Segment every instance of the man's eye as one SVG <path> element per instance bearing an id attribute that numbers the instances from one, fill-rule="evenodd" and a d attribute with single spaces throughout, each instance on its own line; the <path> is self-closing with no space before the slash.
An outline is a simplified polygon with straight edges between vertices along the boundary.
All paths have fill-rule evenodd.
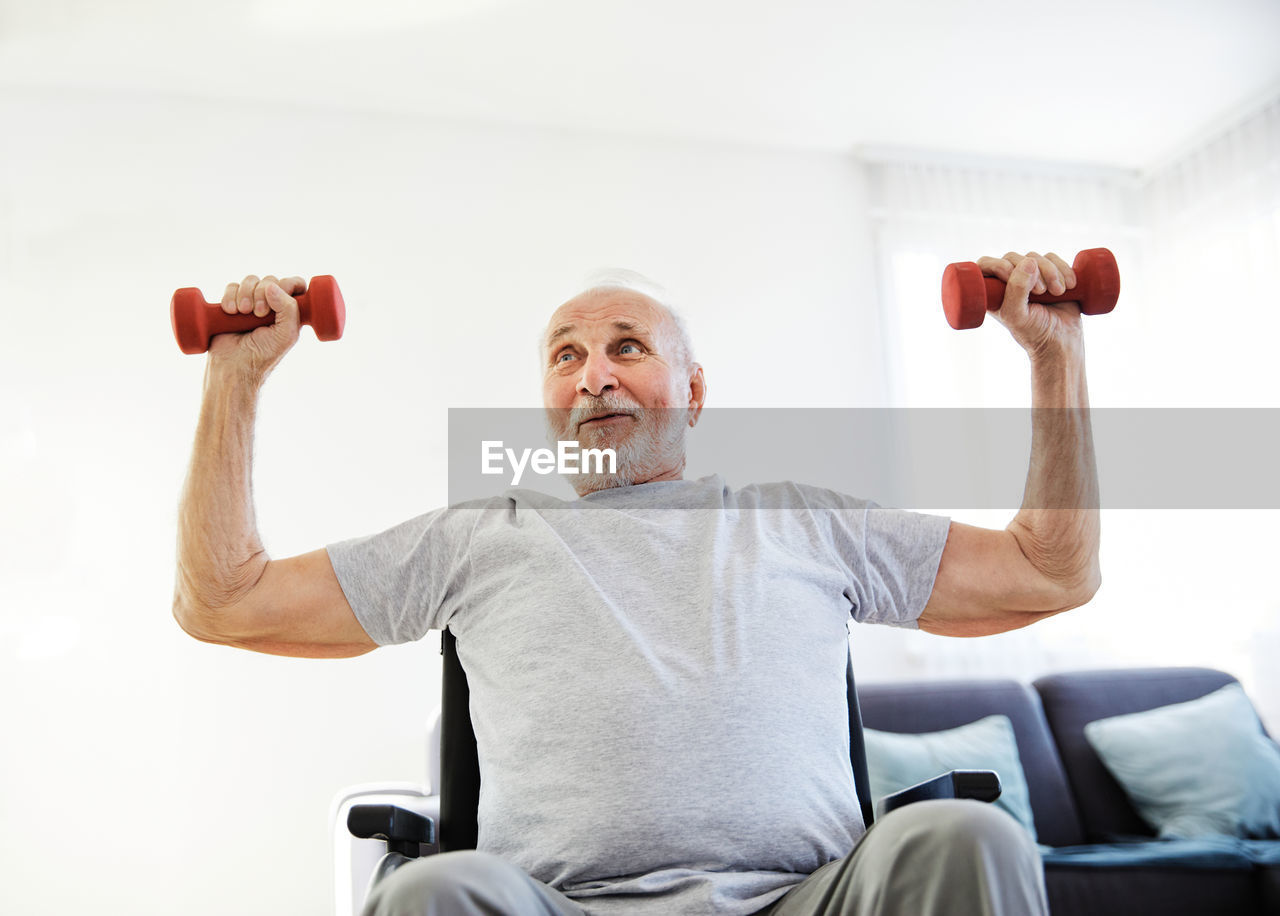
<path id="1" fill-rule="evenodd" d="M 575 358 L 573 353 L 567 351 L 558 355 L 556 359 L 557 364 L 565 362 L 569 359 Z"/>
<path id="2" fill-rule="evenodd" d="M 619 352 L 626 355 L 629 352 L 640 353 L 639 347 L 634 344 L 625 344 L 620 347 Z"/>

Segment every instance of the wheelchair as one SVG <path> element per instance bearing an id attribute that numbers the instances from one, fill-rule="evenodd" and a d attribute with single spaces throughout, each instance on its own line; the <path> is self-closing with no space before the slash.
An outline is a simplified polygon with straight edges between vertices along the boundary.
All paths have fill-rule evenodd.
<path id="1" fill-rule="evenodd" d="M 409 783 L 369 784 L 348 788 L 336 796 L 329 815 L 334 829 L 336 914 L 359 914 L 372 887 L 393 871 L 420 856 L 476 848 L 478 832 L 477 813 L 482 775 L 469 710 L 470 693 L 466 674 L 458 658 L 456 637 L 447 629 L 441 633 L 442 687 L 440 710 L 429 725 L 427 741 L 428 783 L 424 786 Z M 904 805 L 928 799 L 961 798 L 995 802 L 1001 791 L 998 774 L 989 770 L 952 770 L 887 797 L 872 805 L 861 715 L 850 655 L 846 672 L 851 765 L 864 822 L 869 829 L 875 818 Z"/>

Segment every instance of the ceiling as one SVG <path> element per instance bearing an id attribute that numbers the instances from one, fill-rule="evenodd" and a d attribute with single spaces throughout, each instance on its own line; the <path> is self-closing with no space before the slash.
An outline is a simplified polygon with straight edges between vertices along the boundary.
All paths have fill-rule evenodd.
<path id="1" fill-rule="evenodd" d="M 1280 0 L 994 0 L 982 4 L 928 0 L 786 0 L 358 0 L 225 0 L 216 4 L 147 0 L 0 0 L 0 91 L 31 88 L 129 92 L 340 108 L 822 150 L 916 150 L 1147 168 L 1280 89 Z"/>

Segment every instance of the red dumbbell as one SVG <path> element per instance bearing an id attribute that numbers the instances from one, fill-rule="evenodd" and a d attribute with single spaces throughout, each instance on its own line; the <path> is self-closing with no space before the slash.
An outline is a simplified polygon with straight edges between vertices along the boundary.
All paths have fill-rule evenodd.
<path id="1" fill-rule="evenodd" d="M 224 333 L 242 333 L 275 323 L 275 312 L 261 317 L 250 314 L 227 314 L 219 303 L 207 303 L 198 288 L 183 288 L 176 291 L 171 300 L 171 320 L 175 336 L 183 354 L 198 354 L 208 351 L 212 336 Z M 312 326 L 318 339 L 323 341 L 336 340 L 342 336 L 345 323 L 345 304 L 334 277 L 321 274 L 312 278 L 305 292 L 294 297 L 298 301 L 301 324 Z"/>
<path id="2" fill-rule="evenodd" d="M 1006 284 L 997 278 L 985 276 L 975 262 L 958 262 L 948 265 L 944 271 L 942 283 L 942 299 L 946 316 L 953 329 L 970 329 L 981 326 L 988 310 L 998 310 L 1003 302 Z M 1044 304 L 1072 301 L 1080 302 L 1082 313 L 1092 315 L 1108 313 L 1114 308 L 1118 299 L 1120 284 L 1118 268 L 1114 255 L 1106 248 L 1080 250 L 1072 265 L 1077 281 L 1076 286 L 1059 295 L 1046 293 L 1030 295 L 1030 302 Z"/>

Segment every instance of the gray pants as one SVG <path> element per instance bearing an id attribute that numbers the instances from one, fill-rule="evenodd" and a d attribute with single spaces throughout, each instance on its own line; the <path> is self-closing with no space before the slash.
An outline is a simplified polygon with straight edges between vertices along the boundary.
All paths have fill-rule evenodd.
<path id="1" fill-rule="evenodd" d="M 850 854 L 819 869 L 766 909 L 761 916 L 929 916 L 936 913 L 952 916 L 1034 916 L 1047 913 L 1041 859 L 1028 834 L 1009 815 L 988 805 L 971 801 L 927 801 L 904 807 L 878 821 Z M 403 866 L 377 886 L 366 904 L 365 916 L 583 916 L 587 912 L 578 904 L 497 857 L 480 852 L 457 852 L 421 859 Z"/>

